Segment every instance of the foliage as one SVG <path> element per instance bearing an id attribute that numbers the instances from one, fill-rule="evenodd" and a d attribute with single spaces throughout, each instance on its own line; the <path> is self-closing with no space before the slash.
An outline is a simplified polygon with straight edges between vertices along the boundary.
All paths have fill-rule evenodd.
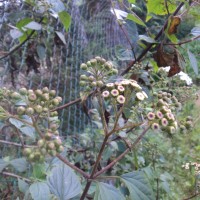
<path id="1" fill-rule="evenodd" d="M 176 34 L 177 28 L 181 22 L 180 17 L 171 14 L 184 5 L 187 11 L 192 5 L 186 2 L 158 0 L 154 1 L 142 2 L 147 9 L 145 15 L 147 19 L 141 19 L 133 8 L 141 10 L 139 1 L 130 1 L 129 13 L 124 12 L 120 14 L 120 10 L 116 10 L 111 0 L 111 11 L 116 18 L 130 45 L 131 49 L 116 47 L 117 56 L 120 61 L 134 60 L 132 64 L 125 70 L 118 67 L 115 62 L 97 56 L 80 65 L 81 73 L 79 83 L 81 87 L 80 99 L 74 101 L 81 103 L 90 123 L 81 134 L 68 136 L 66 140 L 59 135 L 60 120 L 58 110 L 67 108 L 75 103 L 73 101 L 59 107 L 65 97 L 57 96 L 56 91 L 46 87 L 39 89 L 28 89 L 24 87 L 12 90 L 1 87 L 0 94 L 1 103 L 0 112 L 1 127 L 3 137 L 0 143 L 20 148 L 24 156 L 18 157 L 10 151 L 0 159 L 0 173 L 4 176 L 12 177 L 18 179 L 19 198 L 39 200 L 37 199 L 93 199 L 97 200 L 118 199 L 148 200 L 159 199 L 181 199 L 194 194 L 194 198 L 198 195 L 199 175 L 198 153 L 199 149 L 198 138 L 199 127 L 198 122 L 200 117 L 194 104 L 197 97 L 195 85 L 188 85 L 177 76 L 183 68 L 183 58 L 177 45 L 188 43 L 183 41 L 179 41 Z M 10 33 L 14 40 L 18 40 L 18 47 L 28 41 L 31 37 L 36 38 L 43 32 L 48 33 L 52 18 L 59 18 L 59 25 L 67 31 L 70 26 L 71 17 L 65 10 L 65 4 L 61 1 L 26 1 L 28 7 L 34 9 L 31 17 L 27 15 L 15 23 Z M 140 46 L 137 52 L 123 28 L 130 20 L 143 28 L 147 27 L 151 20 L 159 20 L 166 17 L 166 21 L 161 31 L 156 32 L 157 36 L 153 38 L 154 32 L 146 32 L 138 37 Z M 198 61 L 191 49 L 187 49 L 193 71 L 198 75 Z M 37 44 L 37 54 L 41 59 L 46 56 L 43 44 Z M 54 33 L 66 44 L 65 35 L 58 31 L 53 29 Z M 199 39 L 197 35 L 188 41 Z M 87 107 L 88 99 L 91 103 L 91 107 Z M 165 70 L 169 65 L 169 73 Z M 8 54 L 13 54 L 11 49 Z"/>

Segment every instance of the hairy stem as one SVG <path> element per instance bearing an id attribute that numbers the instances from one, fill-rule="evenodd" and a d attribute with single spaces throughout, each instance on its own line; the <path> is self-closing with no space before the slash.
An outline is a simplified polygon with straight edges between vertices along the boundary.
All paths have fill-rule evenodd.
<path id="1" fill-rule="evenodd" d="M 31 180 L 18 175 L 8 172 L 1 172 L 0 174 L 4 175 L 5 176 L 9 176 L 14 178 L 21 179 L 29 183 L 33 182 Z"/>

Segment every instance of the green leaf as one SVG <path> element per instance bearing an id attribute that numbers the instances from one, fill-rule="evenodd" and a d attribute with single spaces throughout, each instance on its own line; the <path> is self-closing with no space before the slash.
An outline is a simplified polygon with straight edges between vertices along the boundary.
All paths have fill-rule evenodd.
<path id="1" fill-rule="evenodd" d="M 66 43 L 65 36 L 60 32 L 57 31 L 55 32 L 62 42 L 66 45 Z"/>
<path id="2" fill-rule="evenodd" d="M 40 59 L 43 60 L 45 58 L 46 52 L 45 54 L 46 51 L 45 46 L 40 44 L 41 45 L 37 45 L 37 53 Z"/>
<path id="3" fill-rule="evenodd" d="M 65 9 L 65 7 L 62 1 L 60 0 L 47 0 L 47 2 L 49 5 L 56 13 L 61 12 Z"/>
<path id="4" fill-rule="evenodd" d="M 21 192 L 25 194 L 29 187 L 29 184 L 24 181 L 23 180 L 18 178 L 18 187 L 20 191 Z"/>
<path id="5" fill-rule="evenodd" d="M 198 75 L 198 65 L 197 60 L 194 54 L 189 51 L 189 48 L 188 51 L 187 51 L 191 66 L 193 69 L 196 75 Z"/>
<path id="6" fill-rule="evenodd" d="M 11 29 L 10 32 L 11 37 L 14 39 L 16 39 L 22 36 L 23 34 L 20 30 L 16 29 Z"/>
<path id="7" fill-rule="evenodd" d="M 156 43 L 156 42 L 153 38 L 143 35 L 139 35 L 139 40 L 143 40 L 149 43 Z"/>
<path id="8" fill-rule="evenodd" d="M 4 168 L 8 166 L 9 164 L 10 163 L 2 159 L 0 159 L 0 172 L 2 172 Z"/>
<path id="9" fill-rule="evenodd" d="M 11 160 L 10 163 L 17 171 L 21 172 L 25 172 L 27 170 L 28 164 L 25 158 L 19 158 L 17 159 Z"/>
<path id="10" fill-rule="evenodd" d="M 24 31 L 23 27 L 32 21 L 32 19 L 30 18 L 25 18 L 23 19 L 18 22 L 17 21 L 16 27 L 23 32 L 24 32 Z"/>
<path id="11" fill-rule="evenodd" d="M 34 178 L 41 180 L 46 180 L 46 171 L 45 164 L 34 164 L 33 167 L 33 174 L 32 174 Z"/>
<path id="12" fill-rule="evenodd" d="M 71 16 L 65 11 L 61 11 L 63 12 L 59 12 L 58 15 L 60 20 L 64 26 L 66 31 L 68 31 L 68 29 L 71 23 Z"/>
<path id="13" fill-rule="evenodd" d="M 41 24 L 38 23 L 34 21 L 32 21 L 30 22 L 23 27 L 33 30 L 41 30 L 42 28 Z"/>
<path id="14" fill-rule="evenodd" d="M 148 14 L 153 13 L 157 15 L 164 15 L 168 14 L 167 11 L 166 7 L 165 0 L 148 0 L 147 5 Z M 174 1 L 167 1 L 167 3 L 168 9 L 170 13 L 174 12 L 176 8 L 176 3 L 174 2 L 175 3 L 171 3 Z"/>
<path id="15" fill-rule="evenodd" d="M 33 199 L 34 200 L 50 200 L 50 192 L 49 188 L 47 184 L 43 182 L 38 182 L 34 183 L 31 185 L 29 189 L 32 197 Z"/>
<path id="16" fill-rule="evenodd" d="M 118 44 L 115 48 L 115 52 L 118 59 L 122 61 L 132 60 L 133 58 L 133 54 L 132 50 L 128 49 L 126 49 L 123 47 L 119 45 Z"/>
<path id="17" fill-rule="evenodd" d="M 130 20 L 138 24 L 146 27 L 145 23 L 134 13 L 130 14 L 131 13 L 128 14 L 126 19 Z"/>
<path id="18" fill-rule="evenodd" d="M 113 186 L 106 183 L 98 182 L 100 183 L 97 183 L 95 195 L 94 200 L 125 200 L 125 198 L 118 189 Z"/>
<path id="19" fill-rule="evenodd" d="M 47 181 L 48 184 L 51 192 L 52 193 L 57 196 L 60 200 L 67 200 L 76 196 L 81 193 L 81 186 L 77 176 L 76 175 L 67 165 L 64 165 L 63 163 L 60 165 L 58 165 L 52 169 L 51 173 L 52 174 L 48 176 Z"/>
<path id="20" fill-rule="evenodd" d="M 135 4 L 136 2 L 136 0 L 128 0 L 129 3 Z"/>
<path id="21" fill-rule="evenodd" d="M 128 189 L 130 194 L 130 198 L 134 200 L 155 200 L 152 189 L 151 189 L 143 171 L 134 171 L 136 172 L 131 172 L 123 175 L 122 174 L 121 179 L 124 183 Z"/>
<path id="22" fill-rule="evenodd" d="M 9 118 L 9 122 L 22 132 L 24 134 L 32 138 L 33 139 L 35 139 L 35 129 L 32 127 L 18 120 L 13 118 Z M 28 118 L 27 121 L 29 122 Z"/>

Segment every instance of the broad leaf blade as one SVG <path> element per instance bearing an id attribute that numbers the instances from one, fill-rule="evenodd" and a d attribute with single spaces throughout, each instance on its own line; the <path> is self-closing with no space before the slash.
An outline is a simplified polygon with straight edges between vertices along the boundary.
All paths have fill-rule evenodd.
<path id="1" fill-rule="evenodd" d="M 33 30 L 41 30 L 42 28 L 41 24 L 38 23 L 34 21 L 30 22 L 26 25 L 23 27 Z"/>
<path id="2" fill-rule="evenodd" d="M 47 182 L 52 193 L 57 196 L 60 200 L 67 200 L 72 198 L 78 195 L 81 191 L 81 186 L 79 181 L 75 173 L 67 166 L 62 163 L 62 164 L 57 166 L 52 169 L 52 173 L 51 174 L 48 178 L 48 182 Z"/>
<path id="3" fill-rule="evenodd" d="M 65 37 L 61 32 L 57 31 L 55 32 L 62 42 L 66 45 L 66 42 Z"/>
<path id="4" fill-rule="evenodd" d="M 22 192 L 25 194 L 29 187 L 29 184 L 22 180 L 18 178 L 18 187 L 21 193 Z"/>
<path id="5" fill-rule="evenodd" d="M 71 23 L 71 18 L 69 14 L 65 11 L 61 11 L 63 12 L 59 12 L 58 15 L 60 20 L 64 26 L 66 31 L 68 31 L 68 29 Z"/>
<path id="6" fill-rule="evenodd" d="M 123 175 L 122 174 L 121 179 L 124 183 L 128 189 L 130 194 L 130 198 L 133 200 L 155 200 L 152 189 L 151 189 L 147 180 L 144 174 L 144 172 L 140 171 L 134 171 L 136 172 L 131 172 Z"/>
<path id="7" fill-rule="evenodd" d="M 9 118 L 9 122 L 22 132 L 24 134 L 32 138 L 33 139 L 35 139 L 35 129 L 33 127 L 29 126 L 18 120 L 13 118 Z M 26 119 L 27 121 L 29 120 L 27 119 Z"/>
<path id="8" fill-rule="evenodd" d="M 125 200 L 125 197 L 121 194 L 119 190 L 113 186 L 106 183 L 98 182 L 100 183 L 97 183 L 95 195 L 94 200 Z"/>
<path id="9" fill-rule="evenodd" d="M 2 159 L 0 159 L 0 174 L 3 170 L 3 169 L 9 165 L 9 162 L 6 161 Z"/>
<path id="10" fill-rule="evenodd" d="M 21 172 L 25 172 L 28 166 L 28 164 L 25 158 L 19 158 L 17 159 L 11 160 L 10 163 L 17 171 Z"/>
<path id="11" fill-rule="evenodd" d="M 196 75 L 198 75 L 198 66 L 196 58 L 194 54 L 189 51 L 189 48 L 187 52 L 188 52 L 189 59 L 191 64 L 191 66 L 193 69 Z"/>
<path id="12" fill-rule="evenodd" d="M 138 24 L 146 27 L 145 23 L 134 13 L 131 14 L 129 13 L 126 19 L 130 20 Z"/>
<path id="13" fill-rule="evenodd" d="M 32 197 L 33 199 L 34 200 L 50 200 L 50 192 L 49 188 L 47 184 L 43 182 L 38 182 L 34 183 L 31 185 L 29 189 Z"/>

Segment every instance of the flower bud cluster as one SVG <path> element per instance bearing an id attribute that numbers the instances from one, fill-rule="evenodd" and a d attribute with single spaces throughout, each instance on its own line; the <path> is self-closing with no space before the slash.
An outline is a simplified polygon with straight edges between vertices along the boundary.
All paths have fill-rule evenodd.
<path id="1" fill-rule="evenodd" d="M 38 140 L 37 145 L 37 147 L 32 148 L 25 148 L 23 151 L 23 153 L 27 158 L 30 162 L 44 162 L 45 156 L 48 154 L 52 156 L 56 156 L 57 153 L 61 153 L 64 149 L 63 145 L 62 147 L 62 142 L 60 138 L 57 136 L 56 138 L 55 136 L 49 129 L 45 134 L 43 139 Z"/>
<path id="2" fill-rule="evenodd" d="M 133 94 L 135 95 L 135 100 L 138 101 L 142 101 L 147 98 L 148 98 L 147 94 L 143 91 L 142 90 L 142 89 L 138 84 L 136 81 L 127 79 L 125 79 L 123 80 L 118 82 L 112 83 L 107 83 L 106 86 L 105 90 L 102 93 L 102 97 L 103 95 L 104 99 L 114 99 L 116 100 L 118 104 L 124 104 L 126 100 L 127 97 Z"/>
<path id="3" fill-rule="evenodd" d="M 194 168 L 194 171 L 195 175 L 200 175 L 200 163 L 194 162 L 189 162 L 187 163 L 183 165 L 182 164 L 182 168 L 186 169 L 187 170 Z"/>
<path id="4" fill-rule="evenodd" d="M 107 61 L 103 58 L 97 56 L 93 59 L 90 60 L 86 63 L 82 63 L 80 67 L 80 68 L 86 72 L 86 74 L 82 74 L 80 77 L 80 86 L 85 87 L 87 91 L 90 91 L 91 89 L 99 87 L 99 88 L 103 86 L 108 78 L 113 75 L 115 75 L 119 72 L 118 71 L 113 65 L 111 62 Z"/>
<path id="5" fill-rule="evenodd" d="M 25 89 L 27 88 L 21 88 L 20 87 L 19 92 L 12 92 L 11 91 L 10 96 L 13 101 L 22 101 L 27 105 L 22 105 L 17 107 L 17 114 L 20 115 L 26 115 L 30 116 L 35 115 L 47 115 L 47 113 L 49 113 L 51 118 L 52 117 L 57 116 L 57 111 L 51 112 L 49 111 L 52 109 L 56 107 L 62 102 L 62 98 L 58 96 L 56 98 L 56 91 L 54 90 L 50 90 L 46 87 L 42 88 L 44 89 L 30 90 Z"/>
<path id="6" fill-rule="evenodd" d="M 191 116 L 187 116 L 185 120 L 183 121 L 181 121 L 180 130 L 181 133 L 186 133 L 193 128 L 194 124 L 193 123 L 193 118 Z"/>
<path id="7" fill-rule="evenodd" d="M 178 101 L 176 97 L 171 95 L 170 93 L 164 92 L 162 92 L 162 91 L 153 95 L 157 96 L 157 102 L 154 106 L 155 111 L 147 113 L 147 118 L 151 124 L 151 128 L 154 130 L 161 130 L 165 131 L 170 134 L 174 134 L 178 128 L 178 125 L 174 115 L 172 112 L 173 111 L 177 110 L 175 109 L 180 109 L 181 105 Z"/>

